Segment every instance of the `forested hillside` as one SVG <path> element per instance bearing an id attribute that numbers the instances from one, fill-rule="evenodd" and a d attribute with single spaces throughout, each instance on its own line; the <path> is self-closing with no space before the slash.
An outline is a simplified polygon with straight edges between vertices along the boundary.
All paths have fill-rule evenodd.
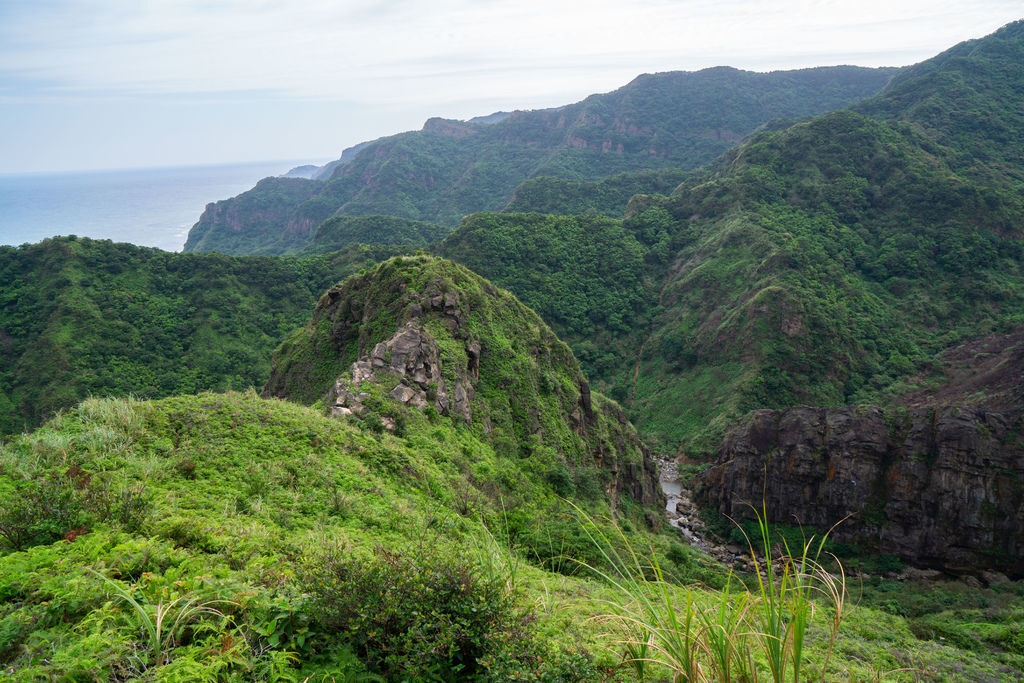
<path id="1" fill-rule="evenodd" d="M 297 254 L 301 256 L 324 254 L 344 249 L 357 244 L 392 245 L 410 248 L 419 246 L 424 247 L 439 241 L 450 232 L 449 228 L 435 224 L 387 216 L 362 216 L 358 217 L 336 216 L 322 223 L 317 229 L 311 241 Z"/>
<path id="2" fill-rule="evenodd" d="M 383 138 L 363 146 L 351 160 L 337 166 L 327 182 L 297 178 L 267 179 L 243 195 L 210 205 L 190 233 L 184 251 L 219 251 L 225 253 L 289 253 L 310 242 L 318 225 L 333 215 L 388 215 L 454 226 L 468 213 L 501 210 L 511 199 L 520 182 L 540 175 L 592 182 L 620 172 L 665 168 L 692 169 L 715 158 L 763 123 L 781 117 L 800 118 L 844 107 L 878 91 L 895 70 L 836 67 L 757 73 L 720 67 L 696 72 L 673 72 L 643 75 L 618 90 L 555 109 L 516 112 L 496 122 L 428 120 L 422 130 Z"/>
<path id="3" fill-rule="evenodd" d="M 0 348 L 0 434 L 34 427 L 54 412 L 93 395 L 155 398 L 204 390 L 228 390 L 262 386 L 270 369 L 270 354 L 283 337 L 307 318 L 309 307 L 324 290 L 353 271 L 391 254 L 365 247 L 309 259 L 176 254 L 131 245 L 69 237 L 16 248 L 0 247 Z"/>
<path id="4" fill-rule="evenodd" d="M 515 189 L 512 200 L 502 210 L 508 212 L 532 212 L 559 215 L 602 215 L 620 219 L 623 215 L 631 198 L 639 194 L 670 194 L 689 174 L 679 169 L 659 169 L 616 174 L 597 181 L 585 181 L 546 176 L 527 179 Z"/>
<path id="5" fill-rule="evenodd" d="M 506 215 L 474 215 L 441 245 L 440 251 L 518 293 L 556 326 L 598 383 L 627 406 L 639 429 L 663 449 L 709 450 L 732 420 L 751 408 L 891 400 L 941 380 L 936 356 L 978 336 L 1010 333 L 1024 323 L 1024 273 L 1021 261 L 1024 206 L 1016 189 L 1020 168 L 1013 145 L 996 146 L 1009 129 L 1020 134 L 1021 72 L 1009 66 L 1024 44 L 1020 22 L 989 37 L 915 67 L 884 93 L 858 107 L 863 112 L 886 112 L 886 122 L 845 111 L 757 135 L 685 182 L 669 197 L 635 197 L 625 221 Z M 978 124 L 966 109 L 964 93 L 972 93 L 1000 124 L 971 135 Z M 609 248 L 606 260 L 590 249 L 589 242 Z M 926 104 L 951 101 L 938 113 Z"/>

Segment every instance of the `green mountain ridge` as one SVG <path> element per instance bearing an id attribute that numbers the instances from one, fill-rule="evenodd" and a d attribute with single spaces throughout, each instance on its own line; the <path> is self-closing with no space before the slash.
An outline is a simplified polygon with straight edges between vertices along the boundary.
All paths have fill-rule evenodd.
<path id="1" fill-rule="evenodd" d="M 714 171 L 683 184 L 670 198 L 636 198 L 630 217 L 624 220 L 486 213 L 469 218 L 438 250 L 518 293 L 572 344 L 592 377 L 626 405 L 641 431 L 666 451 L 690 444 L 710 449 L 727 424 L 749 409 L 808 403 L 830 405 L 887 398 L 886 392 L 931 357 L 960 340 L 1011 328 L 1022 320 L 1021 209 L 1017 195 L 958 177 L 925 139 L 853 113 L 838 112 L 774 133 L 761 134 L 729 154 Z"/>
<path id="2" fill-rule="evenodd" d="M 387 248 L 352 247 L 349 251 L 299 260 L 274 257 L 230 257 L 218 254 L 175 254 L 154 249 L 67 236 L 20 247 L 0 247 L 0 277 L 5 283 L 0 295 L 0 434 L 34 428 L 58 410 L 67 408 L 92 395 L 158 398 L 204 390 L 240 390 L 263 384 L 270 369 L 270 355 L 282 338 L 307 318 L 308 309 L 324 289 L 350 273 L 392 254 Z"/>
<path id="3" fill-rule="evenodd" d="M 1024 178 L 1024 144 L 1019 133 L 1024 126 L 1024 113 L 1017 104 L 1022 80 L 1019 66 L 1024 56 L 1024 20 L 1013 22 L 984 38 L 962 43 L 933 58 L 902 71 L 876 96 L 854 106 L 854 110 L 882 120 L 906 122 L 935 142 L 956 151 L 950 161 L 957 171 L 991 184 L 1015 183 L 1018 189 Z"/>
<path id="4" fill-rule="evenodd" d="M 364 146 L 350 161 L 336 167 L 327 183 L 301 179 L 265 179 L 252 190 L 210 206 L 190 232 L 184 251 L 219 251 L 232 254 L 292 252 L 307 245 L 319 224 L 333 215 L 388 215 L 454 226 L 468 213 L 501 210 L 522 180 L 544 175 L 591 182 L 621 172 L 665 168 L 692 169 L 713 159 L 760 125 L 776 117 L 806 117 L 848 105 L 879 90 L 895 70 L 831 67 L 761 74 L 719 67 L 696 72 L 674 72 L 642 75 L 621 89 L 556 109 L 515 112 L 494 124 L 430 119 L 422 130 L 386 137 Z"/>
<path id="5" fill-rule="evenodd" d="M 519 295 L 548 319 L 575 350 L 594 382 L 623 403 L 640 430 L 662 452 L 709 453 L 728 424 L 750 409 L 805 404 L 835 405 L 863 401 L 887 403 L 931 380 L 920 373 L 946 350 L 968 339 L 1011 331 L 1021 324 L 1021 227 L 1024 217 L 1011 154 L 985 157 L 965 165 L 965 151 L 950 146 L 975 126 L 969 116 L 953 115 L 949 125 L 917 121 L 922 111 L 908 92 L 931 103 L 942 99 L 936 87 L 984 94 L 988 109 L 1011 113 L 1020 109 L 1020 70 L 986 55 L 1013 55 L 1022 45 L 1020 22 L 958 51 L 970 55 L 913 68 L 918 78 L 905 77 L 857 110 L 888 110 L 891 124 L 851 112 L 837 112 L 788 127 L 769 126 L 701 172 L 695 173 L 668 197 L 635 196 L 623 221 L 580 223 L 588 218 L 474 215 L 438 249 Z M 583 232 L 597 244 L 611 240 L 607 261 L 576 247 Z M 546 243 L 542 250 L 531 248 L 542 222 Z M 956 79 L 941 78 L 946 67 L 956 69 Z M 980 74 L 976 85 L 963 74 Z M 1016 77 L 993 78 L 992 70 Z"/>

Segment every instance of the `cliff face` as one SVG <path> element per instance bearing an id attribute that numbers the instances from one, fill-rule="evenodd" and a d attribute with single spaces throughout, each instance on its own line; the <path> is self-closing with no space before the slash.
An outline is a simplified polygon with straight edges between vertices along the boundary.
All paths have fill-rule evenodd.
<path id="1" fill-rule="evenodd" d="M 272 372 L 263 394 L 310 403 L 321 399 L 332 416 L 361 418 L 376 412 L 386 425 L 403 411 L 431 409 L 474 432 L 502 455 L 570 469 L 597 469 L 613 507 L 623 495 L 645 506 L 663 504 L 654 459 L 616 403 L 592 393 L 571 351 L 536 314 L 506 292 L 455 263 L 425 256 L 393 259 L 328 291 L 319 302 L 308 326 L 292 335 L 275 353 Z M 373 387 L 387 402 L 378 400 Z"/>
<path id="2" fill-rule="evenodd" d="M 234 198 L 208 204 L 199 220 L 190 231 L 182 251 L 190 252 L 217 251 L 228 254 L 243 253 L 237 246 L 257 235 L 261 241 L 261 248 L 244 253 L 285 253 L 310 241 L 313 229 L 328 216 L 311 217 L 295 210 L 296 206 L 314 197 L 324 184 L 302 177 L 276 177 L 263 179 L 252 189 Z"/>
<path id="3" fill-rule="evenodd" d="M 953 407 L 924 410 L 881 409 L 862 406 L 824 409 L 807 407 L 754 411 L 722 441 L 715 466 L 702 473 L 695 485 L 695 501 L 734 518 L 750 518 L 753 513 L 747 501 L 759 509 L 763 497 L 770 522 L 809 525 L 823 530 L 850 515 L 833 533 L 834 538 L 854 542 L 869 550 L 896 556 L 912 564 L 956 571 L 997 570 L 1024 577 L 1024 411 L 990 412 Z"/>

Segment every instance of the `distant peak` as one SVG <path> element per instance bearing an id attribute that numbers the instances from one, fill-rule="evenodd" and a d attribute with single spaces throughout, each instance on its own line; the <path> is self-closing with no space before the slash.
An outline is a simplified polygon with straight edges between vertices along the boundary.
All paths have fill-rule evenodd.
<path id="1" fill-rule="evenodd" d="M 425 122 L 422 131 L 454 138 L 464 138 L 477 132 L 476 128 L 473 124 L 462 121 L 437 117 L 432 117 Z"/>

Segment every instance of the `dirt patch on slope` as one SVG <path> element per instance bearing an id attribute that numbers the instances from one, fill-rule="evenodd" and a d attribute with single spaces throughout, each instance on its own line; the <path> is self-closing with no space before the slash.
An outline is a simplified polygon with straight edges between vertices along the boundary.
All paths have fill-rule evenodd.
<path id="1" fill-rule="evenodd" d="M 1009 410 L 1024 407 L 1024 327 L 1019 327 L 1008 333 L 991 335 L 970 340 L 941 353 L 930 369 L 912 378 L 911 383 L 927 388 L 915 390 L 906 394 L 897 401 L 901 404 L 912 408 L 951 405 L 960 405 L 992 410 Z"/>

